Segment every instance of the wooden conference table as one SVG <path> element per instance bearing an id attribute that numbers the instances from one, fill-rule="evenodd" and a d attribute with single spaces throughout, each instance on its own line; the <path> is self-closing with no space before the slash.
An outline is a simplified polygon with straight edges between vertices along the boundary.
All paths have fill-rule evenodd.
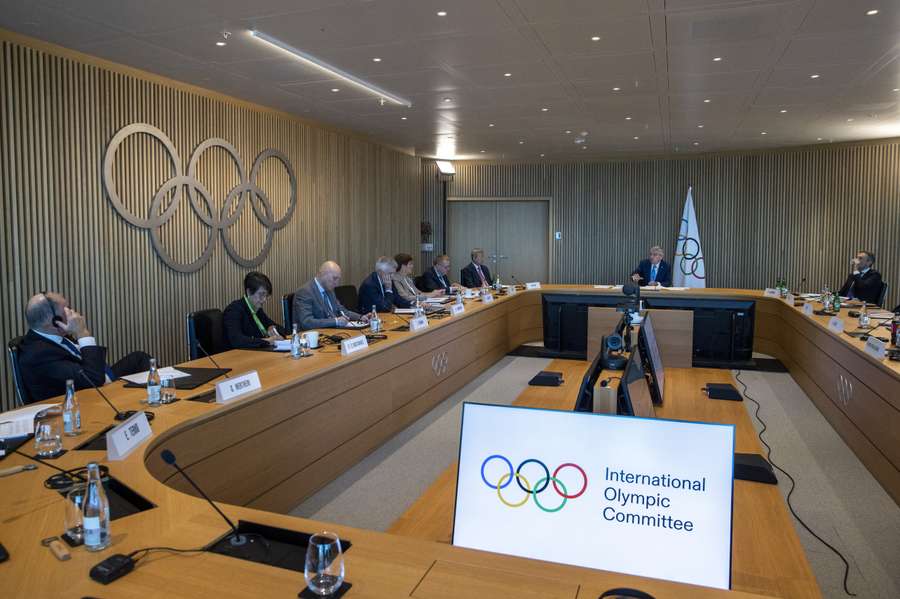
<path id="1" fill-rule="evenodd" d="M 226 533 L 226 524 L 159 457 L 167 447 L 231 518 L 308 532 L 330 529 L 354 544 L 346 555 L 347 578 L 354 585 L 348 597 L 596 597 L 607 588 L 632 585 L 661 597 L 818 597 L 819 591 L 777 488 L 738 481 L 735 485 L 733 591 L 728 592 L 453 547 L 446 543 L 453 500 L 444 474 L 394 526 L 391 535 L 283 515 L 523 342 L 541 339 L 541 295 L 544 290 L 596 293 L 591 287 L 547 286 L 542 290 L 523 292 L 485 304 L 469 302 L 464 315 L 432 321 L 427 331 L 394 333 L 357 355 L 342 357 L 336 346 L 323 347 L 313 358 L 296 360 L 270 352 L 234 351 L 216 356 L 219 363 L 236 371 L 258 370 L 264 390 L 225 405 L 182 401 L 155 409 L 152 439 L 122 461 L 106 462 L 105 452 L 72 450 L 113 422 L 111 411 L 93 391 L 80 391 L 84 434 L 63 441 L 68 452 L 53 463 L 71 469 L 93 460 L 109 463 L 111 475 L 155 504 L 155 508 L 112 522 L 113 545 L 96 555 L 77 548 L 68 562 L 57 562 L 39 540 L 63 532 L 64 499 L 42 483 L 53 471 L 47 466 L 0 479 L 0 539 L 12 556 L 0 566 L 0 596 L 100 596 L 104 597 L 293 596 L 304 587 L 303 574 L 210 554 L 151 554 L 133 573 L 105 588 L 89 580 L 88 569 L 106 556 L 150 546 L 199 547 Z M 857 373 L 876 397 L 883 391 L 898 401 L 900 370 L 895 363 L 878 363 L 860 351 L 861 341 L 828 333 L 820 318 L 803 316 L 796 308 L 751 290 L 694 290 L 683 294 L 754 297 L 757 301 L 757 342 L 759 349 L 783 358 L 803 387 L 822 376 L 804 361 L 820 352 Z M 704 382 L 731 379 L 728 372 L 673 368 L 667 383 L 671 398 L 659 416 L 732 422 L 738 426 L 737 451 L 760 451 L 742 404 L 704 402 L 695 392 Z M 553 367 L 566 373 L 566 386 L 553 389 L 528 389 L 518 402 L 571 410 L 574 390 L 586 365 L 578 361 L 559 361 Z M 878 427 L 843 404 L 833 408 L 860 433 L 823 411 L 849 443 L 859 433 L 875 448 L 883 447 L 881 433 L 900 430 L 891 420 Z M 896 500 L 897 472 L 894 454 L 882 452 L 878 461 L 870 446 L 850 444 Z M 104 388 L 119 409 L 140 409 L 144 392 L 115 383 Z M 3 468 L 30 462 L 14 454 L 1 462 Z M 208 361 L 198 360 L 185 365 L 208 366 Z M 823 399 L 806 390 L 817 404 Z"/>

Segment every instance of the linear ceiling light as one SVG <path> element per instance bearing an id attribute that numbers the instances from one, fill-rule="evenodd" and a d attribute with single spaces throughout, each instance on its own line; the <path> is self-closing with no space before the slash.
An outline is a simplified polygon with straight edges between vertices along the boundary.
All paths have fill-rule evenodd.
<path id="1" fill-rule="evenodd" d="M 395 95 L 325 62 L 303 51 L 293 47 L 275 38 L 257 30 L 250 30 L 250 34 L 255 38 L 290 54 L 304 63 L 320 70 L 332 76 L 345 81 L 358 87 L 384 100 L 406 107 L 412 107 L 412 102 L 399 96 Z"/>

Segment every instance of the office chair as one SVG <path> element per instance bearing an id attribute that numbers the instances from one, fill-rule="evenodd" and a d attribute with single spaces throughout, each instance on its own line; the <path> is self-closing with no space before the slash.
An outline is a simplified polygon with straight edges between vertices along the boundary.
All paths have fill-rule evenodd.
<path id="1" fill-rule="evenodd" d="M 206 309 L 187 314 L 187 333 L 190 359 L 197 359 L 210 354 L 220 353 L 228 349 L 224 336 L 223 312 L 218 309 Z"/>
<path id="2" fill-rule="evenodd" d="M 888 284 L 883 281 L 880 292 L 878 296 L 877 305 L 883 308 L 885 299 L 887 294 L 888 288 Z"/>
<path id="3" fill-rule="evenodd" d="M 426 291 L 424 275 L 419 275 L 414 278 L 414 283 L 417 289 L 422 291 Z"/>
<path id="4" fill-rule="evenodd" d="M 283 325 L 286 330 L 291 331 L 292 327 L 292 308 L 295 294 L 293 292 L 288 294 L 283 295 L 281 299 L 283 318 Z"/>
<path id="5" fill-rule="evenodd" d="M 343 285 L 335 288 L 334 291 L 336 297 L 340 303 L 350 310 L 359 312 L 358 301 L 358 293 L 357 288 L 353 285 Z"/>
<path id="6" fill-rule="evenodd" d="M 13 381 L 16 394 L 16 406 L 23 406 L 31 402 L 30 397 L 24 385 L 18 359 L 20 349 L 24 340 L 24 336 L 18 336 L 8 342 L 7 347 L 9 362 L 11 366 L 13 377 Z"/>

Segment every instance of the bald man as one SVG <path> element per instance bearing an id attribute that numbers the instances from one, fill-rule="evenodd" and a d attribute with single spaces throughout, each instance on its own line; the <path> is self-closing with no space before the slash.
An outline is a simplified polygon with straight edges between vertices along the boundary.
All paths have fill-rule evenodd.
<path id="1" fill-rule="evenodd" d="M 368 317 L 352 311 L 340 304 L 335 295 L 334 290 L 340 283 L 342 275 L 341 267 L 334 261 L 326 261 L 320 267 L 316 276 L 310 281 L 295 292 L 293 307 L 293 321 L 302 330 L 346 327 L 350 321 L 358 321 L 367 322 Z"/>
<path id="2" fill-rule="evenodd" d="M 72 379 L 77 390 L 95 385 L 99 386 L 125 375 L 148 370 L 150 356 L 144 352 L 132 352 L 111 366 L 107 362 L 107 349 L 97 343 L 87 325 L 85 317 L 69 307 L 68 300 L 59 293 L 46 292 L 33 295 L 26 307 L 26 319 L 29 329 L 20 348 L 19 361 L 27 403 L 38 401 L 64 394 L 67 380 Z"/>

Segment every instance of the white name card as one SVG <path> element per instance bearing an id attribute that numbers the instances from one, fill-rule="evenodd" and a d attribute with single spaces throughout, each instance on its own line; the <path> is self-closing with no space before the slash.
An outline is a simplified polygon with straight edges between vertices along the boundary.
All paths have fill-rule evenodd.
<path id="1" fill-rule="evenodd" d="M 216 385 L 216 402 L 222 404 L 229 402 L 241 396 L 261 389 L 261 383 L 257 371 L 251 371 L 227 379 L 221 382 Z"/>
<path id="2" fill-rule="evenodd" d="M 842 333 L 844 329 L 844 323 L 842 319 L 834 315 L 829 321 L 828 325 L 828 329 L 832 332 L 838 334 Z"/>
<path id="3" fill-rule="evenodd" d="M 505 287 L 507 294 L 511 296 L 516 294 L 517 292 L 515 285 L 507 285 L 509 286 L 505 286 Z"/>
<path id="4" fill-rule="evenodd" d="M 368 348 L 368 343 L 367 338 L 363 335 L 360 335 L 342 340 L 341 345 L 341 355 L 346 356 L 364 350 Z"/>
<path id="5" fill-rule="evenodd" d="M 122 460 L 135 449 L 151 437 L 152 433 L 145 412 L 140 411 L 106 433 L 107 453 L 107 459 L 111 461 Z"/>
<path id="6" fill-rule="evenodd" d="M 482 302 L 486 304 L 492 303 L 494 300 L 494 298 L 492 294 L 489 293 L 482 296 Z"/>
<path id="7" fill-rule="evenodd" d="M 764 296 L 767 297 L 780 297 L 780 292 L 776 289 L 770 288 L 766 288 L 764 291 Z"/>
<path id="8" fill-rule="evenodd" d="M 814 314 L 814 309 L 812 304 L 808 302 L 804 304 L 803 309 L 803 313 L 808 316 L 813 316 Z"/>
<path id="9" fill-rule="evenodd" d="M 452 316 L 457 316 L 462 314 L 465 312 L 465 308 L 464 304 L 458 303 L 460 304 L 453 303 L 450 308 L 450 312 Z"/>
<path id="10" fill-rule="evenodd" d="M 419 316 L 421 317 L 414 318 L 410 320 L 410 331 L 414 332 L 428 328 L 428 321 L 426 316 Z"/>
<path id="11" fill-rule="evenodd" d="M 785 299 L 786 302 L 790 305 L 794 305 L 796 299 L 794 295 L 790 293 L 788 293 Z"/>
<path id="12" fill-rule="evenodd" d="M 541 287 L 541 283 L 539 282 L 527 282 L 525 286 L 526 290 L 531 290 L 540 289 Z"/>
<path id="13" fill-rule="evenodd" d="M 885 359 L 886 355 L 886 343 L 877 338 L 870 335 L 864 347 L 866 353 L 879 360 Z"/>

